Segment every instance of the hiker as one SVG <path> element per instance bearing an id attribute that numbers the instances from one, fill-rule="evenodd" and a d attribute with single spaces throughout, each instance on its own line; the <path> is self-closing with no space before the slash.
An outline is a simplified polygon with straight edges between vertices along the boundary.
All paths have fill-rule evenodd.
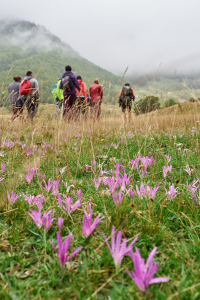
<path id="1" fill-rule="evenodd" d="M 69 121 L 71 119 L 72 111 L 70 110 L 74 109 L 74 113 L 76 114 L 76 110 L 74 104 L 75 104 L 76 96 L 76 91 L 75 89 L 76 87 L 79 92 L 81 90 L 78 83 L 77 79 L 73 73 L 71 72 L 72 70 L 71 65 L 70 67 L 69 65 L 65 67 L 65 71 L 67 71 L 62 75 L 60 84 L 59 88 L 62 89 L 63 89 L 64 100 L 65 104 L 65 117 L 69 117 L 68 118 Z"/>
<path id="2" fill-rule="evenodd" d="M 26 75 L 20 86 L 20 95 L 22 95 L 26 106 L 27 108 L 28 113 L 27 120 L 29 117 L 32 121 L 36 113 L 38 108 L 39 96 L 39 86 L 38 81 L 34 78 L 33 77 L 33 72 L 31 71 L 27 71 Z"/>
<path id="3" fill-rule="evenodd" d="M 55 119 L 55 120 L 57 119 L 58 111 L 61 107 L 61 106 L 63 103 L 64 96 L 63 95 L 63 90 L 59 88 L 61 80 L 59 79 L 57 83 L 53 88 L 52 93 L 52 95 L 54 98 L 56 106 Z"/>
<path id="4" fill-rule="evenodd" d="M 119 106 L 123 107 L 122 108 L 122 113 L 124 114 L 124 118 L 126 117 L 125 113 L 126 109 L 128 109 L 129 121 L 131 117 L 132 99 L 133 101 L 135 100 L 135 96 L 133 91 L 129 83 L 126 83 L 122 89 L 119 94 Z"/>
<path id="5" fill-rule="evenodd" d="M 101 106 L 103 95 L 103 91 L 102 87 L 99 83 L 99 80 L 97 79 L 95 79 L 94 83 L 90 88 L 89 90 L 91 99 L 91 114 L 93 118 L 98 119 L 101 113 Z"/>
<path id="6" fill-rule="evenodd" d="M 13 77 L 14 82 L 9 85 L 8 88 L 9 98 L 12 109 L 12 113 L 13 113 L 11 117 L 10 121 L 14 121 L 14 119 L 18 116 L 18 112 L 20 116 L 20 121 L 22 118 L 23 108 L 23 104 L 24 104 L 21 98 L 19 93 L 19 89 L 22 79 L 22 77 L 18 75 Z"/>
<path id="7" fill-rule="evenodd" d="M 80 88 L 80 91 L 76 88 L 75 87 L 76 91 L 76 99 L 77 99 L 76 101 L 78 108 L 79 115 L 80 113 L 84 114 L 86 109 L 86 106 L 88 102 L 87 101 L 87 89 L 86 85 L 82 80 L 81 76 L 77 76 L 77 80 Z"/>

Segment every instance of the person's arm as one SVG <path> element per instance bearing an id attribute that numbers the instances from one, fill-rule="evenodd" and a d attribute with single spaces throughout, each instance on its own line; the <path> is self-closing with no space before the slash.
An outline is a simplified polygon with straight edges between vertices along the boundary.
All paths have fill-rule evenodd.
<path id="1" fill-rule="evenodd" d="M 59 89 L 63 89 L 62 78 L 60 81 Z"/>
<path id="2" fill-rule="evenodd" d="M 134 91 L 132 89 L 133 102 L 135 99 Z"/>
<path id="3" fill-rule="evenodd" d="M 122 89 L 119 94 L 118 101 L 119 103 L 122 95 Z"/>
<path id="4" fill-rule="evenodd" d="M 32 80 L 32 88 L 38 91 L 39 93 L 39 86 L 38 82 L 34 77 Z M 31 80 L 30 81 L 31 83 Z"/>
<path id="5" fill-rule="evenodd" d="M 75 76 L 71 77 L 73 78 L 74 84 L 76 88 L 80 91 L 81 90 L 78 82 L 76 77 Z"/>
<path id="6" fill-rule="evenodd" d="M 101 101 L 103 97 L 103 90 L 101 86 L 100 97 L 101 95 Z"/>

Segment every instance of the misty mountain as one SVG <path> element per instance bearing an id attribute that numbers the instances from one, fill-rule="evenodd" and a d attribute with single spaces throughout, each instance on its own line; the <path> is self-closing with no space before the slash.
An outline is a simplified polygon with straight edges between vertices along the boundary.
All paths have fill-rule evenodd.
<path id="1" fill-rule="evenodd" d="M 4 83 L 5 86 L 2 91 L 3 92 L 6 86 L 12 82 L 12 77 L 15 75 L 20 75 L 24 77 L 27 70 L 32 70 L 34 74 L 34 77 L 38 79 L 41 89 L 41 96 L 45 102 L 52 102 L 51 91 L 57 81 L 65 71 L 64 67 L 70 64 L 75 75 L 81 75 L 88 87 L 93 82 L 95 78 L 101 78 L 101 83 L 104 82 L 104 87 L 111 80 L 112 84 L 115 85 L 119 84 L 119 78 L 111 73 L 90 62 L 82 57 L 67 44 L 61 41 L 61 39 L 49 32 L 42 26 L 26 21 L 0 21 L 0 87 Z M 14 68 L 9 72 L 12 67 Z M 9 74 L 7 79 L 8 72 Z"/>

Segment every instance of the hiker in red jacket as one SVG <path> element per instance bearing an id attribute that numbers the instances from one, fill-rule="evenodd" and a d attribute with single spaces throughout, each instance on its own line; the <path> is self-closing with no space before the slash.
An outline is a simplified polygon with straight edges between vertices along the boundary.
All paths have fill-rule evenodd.
<path id="1" fill-rule="evenodd" d="M 101 113 L 101 106 L 103 95 L 103 91 L 102 87 L 99 83 L 99 80 L 97 79 L 95 79 L 94 83 L 90 88 L 89 90 L 91 98 L 91 112 L 93 117 L 98 118 L 100 118 L 99 117 Z"/>
<path id="2" fill-rule="evenodd" d="M 84 114 L 86 109 L 87 101 L 87 89 L 86 85 L 82 80 L 81 76 L 77 76 L 77 80 L 79 84 L 80 89 L 79 91 L 76 87 L 75 90 L 76 88 L 76 94 L 78 110 L 79 114 L 81 113 Z"/>

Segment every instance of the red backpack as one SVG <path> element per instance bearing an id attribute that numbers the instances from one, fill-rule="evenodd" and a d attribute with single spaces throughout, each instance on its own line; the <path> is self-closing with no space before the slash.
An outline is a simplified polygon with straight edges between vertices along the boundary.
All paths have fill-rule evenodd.
<path id="1" fill-rule="evenodd" d="M 29 94 L 31 94 L 32 90 L 32 88 L 30 80 L 24 80 L 20 86 L 20 94 L 25 96 Z"/>

